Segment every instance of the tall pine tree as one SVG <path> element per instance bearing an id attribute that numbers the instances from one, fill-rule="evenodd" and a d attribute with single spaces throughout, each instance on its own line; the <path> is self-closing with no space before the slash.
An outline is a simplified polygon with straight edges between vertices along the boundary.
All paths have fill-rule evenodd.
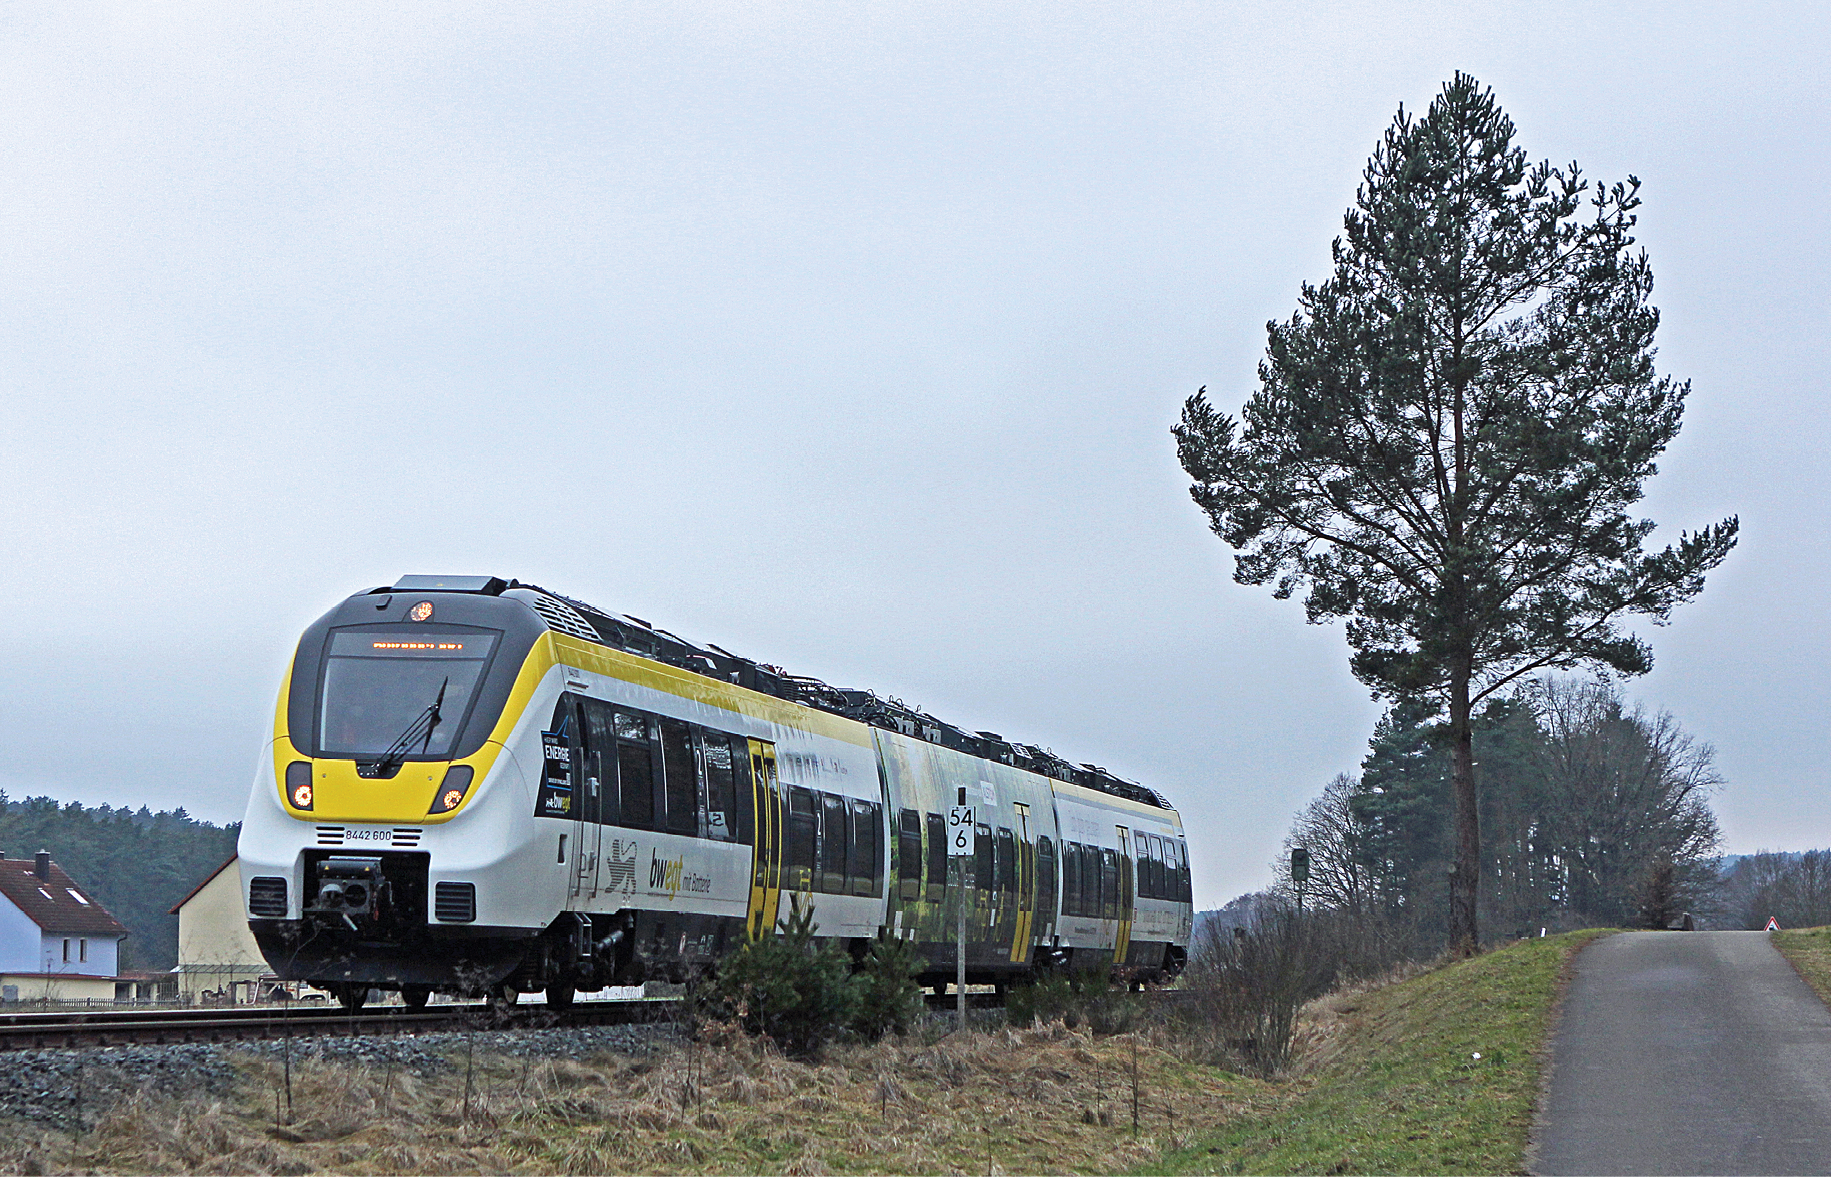
<path id="1" fill-rule="evenodd" d="M 1638 181 L 1592 189 L 1577 170 L 1530 164 L 1490 91 L 1459 72 L 1418 120 L 1401 110 L 1368 164 L 1326 282 L 1303 286 L 1295 316 L 1271 325 L 1258 388 L 1236 420 L 1212 407 L 1203 390 L 1188 400 L 1175 433 L 1194 496 L 1220 537 L 1237 550 L 1236 581 L 1271 585 L 1280 599 L 1302 591 L 1309 621 L 1346 617 L 1354 673 L 1380 697 L 1429 700 L 1447 715 L 1454 833 L 1447 920 L 1452 947 L 1471 952 L 1477 943 L 1481 835 L 1470 718 L 1484 701 L 1533 671 L 1593 666 L 1631 676 L 1651 668 L 1651 649 L 1619 624 L 1633 614 L 1663 622 L 1733 547 L 1738 524 L 1731 518 L 1654 553 L 1642 547 L 1654 524 L 1627 514 L 1679 427 L 1688 386 L 1655 372 L 1651 267 L 1633 243 Z"/>

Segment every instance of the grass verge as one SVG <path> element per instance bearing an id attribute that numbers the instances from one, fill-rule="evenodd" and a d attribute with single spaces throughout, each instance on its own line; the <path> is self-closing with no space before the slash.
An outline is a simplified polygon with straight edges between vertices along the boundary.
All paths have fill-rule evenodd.
<path id="1" fill-rule="evenodd" d="M 1827 1005 L 1831 1005 L 1831 928 L 1818 928 L 1770 933 L 1770 940 Z"/>
<path id="2" fill-rule="evenodd" d="M 1244 1116 L 1140 1169 L 1152 1173 L 1508 1173 L 1522 1172 L 1553 1012 L 1571 956 L 1605 931 L 1593 930 L 1524 941 L 1383 988 L 1319 1002 L 1308 1033 L 1316 1036 L 1275 1108 Z"/>

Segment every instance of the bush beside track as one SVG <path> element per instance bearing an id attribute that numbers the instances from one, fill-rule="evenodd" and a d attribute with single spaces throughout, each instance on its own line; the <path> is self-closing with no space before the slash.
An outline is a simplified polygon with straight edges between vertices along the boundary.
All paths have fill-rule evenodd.
<path id="1" fill-rule="evenodd" d="M 1283 1082 L 1276 1108 L 1239 1119 L 1140 1170 L 1155 1173 L 1514 1173 L 1523 1171 L 1555 1007 L 1575 953 L 1607 930 L 1589 930 L 1523 941 L 1377 989 L 1334 995 L 1312 1005 L 1294 1074 Z"/>

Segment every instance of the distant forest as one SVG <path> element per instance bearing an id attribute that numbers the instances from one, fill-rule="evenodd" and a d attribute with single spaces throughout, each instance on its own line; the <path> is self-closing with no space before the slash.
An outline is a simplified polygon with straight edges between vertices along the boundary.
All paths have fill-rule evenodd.
<path id="1" fill-rule="evenodd" d="M 0 790 L 0 848 L 10 858 L 27 858 L 44 849 L 90 894 L 97 899 L 132 933 L 123 944 L 121 970 L 146 971 L 170 969 L 177 960 L 177 919 L 169 910 L 234 853 L 240 825 L 217 826 L 191 818 L 183 808 L 158 812 L 106 806 L 91 808 L 43 796 L 14 801 Z"/>
<path id="2" fill-rule="evenodd" d="M 1784 929 L 1831 926 L 1831 849 L 1800 852 L 1764 851 L 1726 861 L 1723 887 L 1727 926 L 1760 930 L 1771 917 Z"/>

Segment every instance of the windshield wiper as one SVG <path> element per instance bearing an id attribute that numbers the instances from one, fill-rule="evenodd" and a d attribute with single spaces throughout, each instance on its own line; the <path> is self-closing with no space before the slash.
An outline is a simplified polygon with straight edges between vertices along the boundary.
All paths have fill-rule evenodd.
<path id="1" fill-rule="evenodd" d="M 450 680 L 448 675 L 442 683 L 433 702 L 417 716 L 383 754 L 380 758 L 371 764 L 358 766 L 358 775 L 367 778 L 390 778 L 397 773 L 415 742 L 422 742 L 422 753 L 429 751 L 431 737 L 435 728 L 441 721 L 441 706 Z"/>

